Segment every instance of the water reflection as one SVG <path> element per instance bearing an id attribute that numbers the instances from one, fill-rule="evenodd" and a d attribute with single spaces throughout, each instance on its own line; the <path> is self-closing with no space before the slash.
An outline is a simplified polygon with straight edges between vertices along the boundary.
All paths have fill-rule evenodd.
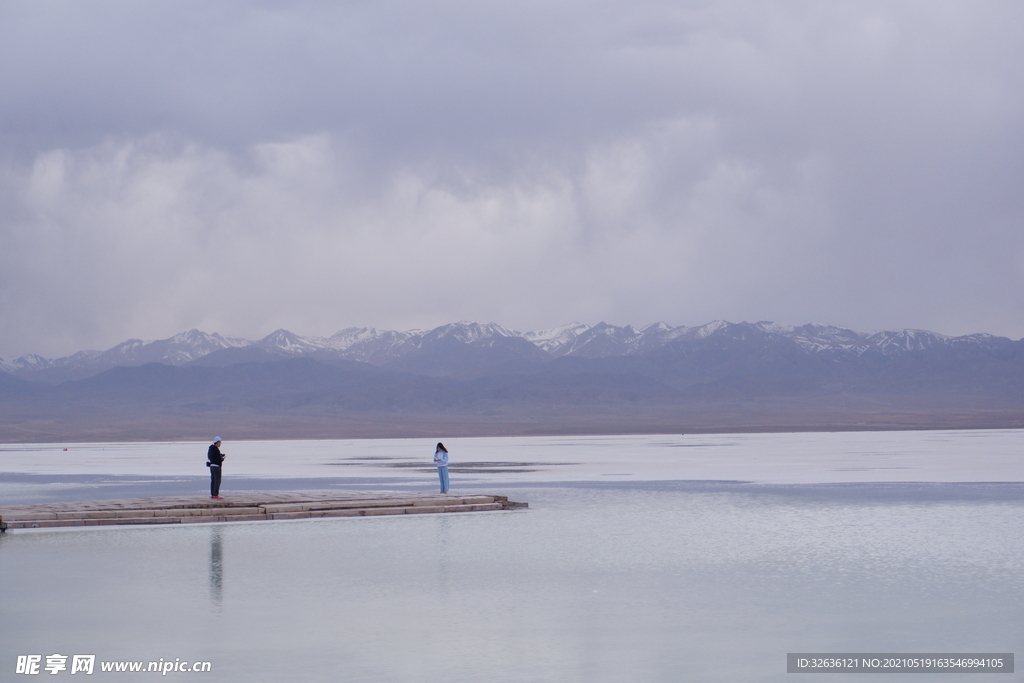
<path id="1" fill-rule="evenodd" d="M 223 574 L 223 530 L 220 525 L 211 526 L 209 568 L 210 600 L 218 614 L 222 608 Z"/>
<path id="2" fill-rule="evenodd" d="M 436 532 L 435 543 L 437 551 L 438 583 L 438 589 L 441 596 L 446 597 L 449 591 L 449 546 L 451 530 L 451 519 L 445 515 L 439 515 L 435 517 L 436 523 Z"/>
<path id="3" fill-rule="evenodd" d="M 157 653 L 215 662 L 207 683 L 253 680 L 478 682 L 679 681 L 801 683 L 785 672 L 786 652 L 985 651 L 1008 652 L 1024 650 L 1024 577 L 1018 568 L 1024 549 L 1024 505 L 1020 502 L 904 502 L 719 492 L 566 487 L 505 491 L 513 500 L 529 500 L 529 511 L 458 515 L 422 515 L 277 523 L 13 533 L 0 540 L 0 662 L 31 652 L 92 652 L 113 659 L 143 659 Z M 223 607 L 226 545 L 232 550 L 232 605 Z M 870 683 L 907 677 L 881 675 Z"/>

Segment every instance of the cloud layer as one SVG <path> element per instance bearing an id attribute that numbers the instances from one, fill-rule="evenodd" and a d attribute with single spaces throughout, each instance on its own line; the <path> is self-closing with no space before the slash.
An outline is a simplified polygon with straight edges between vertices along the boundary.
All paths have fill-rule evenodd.
<path id="1" fill-rule="evenodd" d="M 1024 7 L 1014 3 L 737 3 L 719 2 L 415 3 L 0 3 L 0 354 L 64 354 L 83 348 L 104 348 L 132 336 L 160 338 L 190 327 L 255 338 L 283 325 L 302 334 L 328 334 L 352 324 L 402 329 L 470 319 L 530 330 L 569 321 L 698 324 L 711 319 L 833 322 L 862 329 L 916 327 L 954 334 L 982 331 L 1024 336 L 1024 87 Z"/>

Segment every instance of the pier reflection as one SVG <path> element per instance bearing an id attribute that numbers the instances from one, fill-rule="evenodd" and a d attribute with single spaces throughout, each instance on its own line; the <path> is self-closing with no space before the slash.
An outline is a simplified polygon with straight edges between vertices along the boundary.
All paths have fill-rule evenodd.
<path id="1" fill-rule="evenodd" d="M 222 527 L 218 525 L 211 526 L 209 570 L 210 597 L 211 602 L 218 613 L 222 608 L 223 572 L 223 548 Z"/>

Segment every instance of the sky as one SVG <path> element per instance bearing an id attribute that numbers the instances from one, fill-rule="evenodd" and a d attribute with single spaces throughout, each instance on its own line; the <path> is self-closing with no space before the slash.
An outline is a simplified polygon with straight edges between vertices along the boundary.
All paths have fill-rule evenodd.
<path id="1" fill-rule="evenodd" d="M 698 325 L 713 320 L 835 324 L 859 330 L 918 328 L 953 335 L 980 332 L 1024 338 L 1024 3 L 1013 1 L 698 2 L 649 0 L 256 2 L 0 0 L 0 358 L 35 353 L 50 357 L 112 346 L 128 338 L 161 339 L 191 328 L 254 340 L 282 327 L 304 336 L 326 336 L 346 327 L 429 328 L 460 320 L 497 323 L 523 332 L 569 323 Z"/>

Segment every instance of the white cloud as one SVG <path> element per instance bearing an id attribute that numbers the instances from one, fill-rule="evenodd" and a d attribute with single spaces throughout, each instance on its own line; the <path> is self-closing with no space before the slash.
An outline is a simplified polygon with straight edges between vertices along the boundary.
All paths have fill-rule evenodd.
<path id="1" fill-rule="evenodd" d="M 375 186 L 368 186 L 349 147 L 327 135 L 256 145 L 242 158 L 160 136 L 109 142 L 93 148 L 43 153 L 19 181 L 18 221 L 8 233 L 18 238 L 1 258 L 6 275 L 3 323 L 8 347 L 23 338 L 32 349 L 58 354 L 76 343 L 103 348 L 134 334 L 160 338 L 192 326 L 256 338 L 281 325 L 306 334 L 329 334 L 343 326 L 367 324 L 398 328 L 434 325 L 457 319 L 496 320 L 519 327 L 545 326 L 568 318 L 683 317 L 724 305 L 722 292 L 734 297 L 760 273 L 763 254 L 804 236 L 806 198 L 785 187 L 772 187 L 760 171 L 739 161 L 700 160 L 691 179 L 663 188 L 660 167 L 675 158 L 666 146 L 713 155 L 714 144 L 694 144 L 690 130 L 706 139 L 707 126 L 659 126 L 653 135 L 594 146 L 578 173 L 550 167 L 543 175 L 495 183 L 467 176 L 458 188 L 437 179 L 445 174 L 399 169 Z"/>

